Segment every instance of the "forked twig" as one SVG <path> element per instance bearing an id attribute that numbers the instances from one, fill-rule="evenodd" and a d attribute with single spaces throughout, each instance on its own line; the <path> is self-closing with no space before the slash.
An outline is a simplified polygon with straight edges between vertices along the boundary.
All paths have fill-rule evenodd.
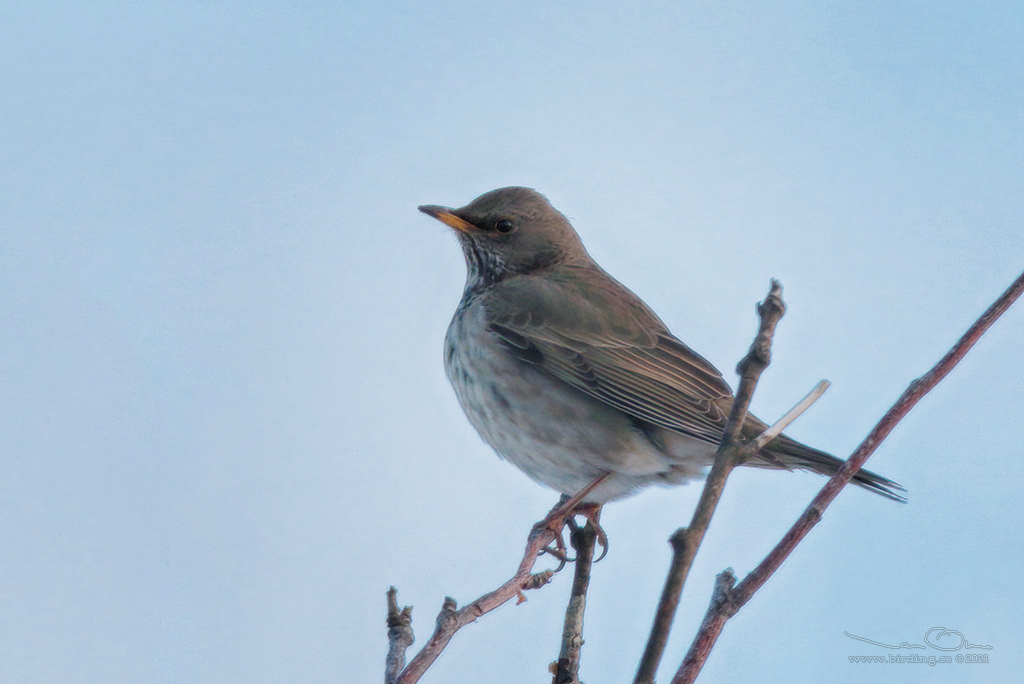
<path id="1" fill-rule="evenodd" d="M 782 289 L 778 280 L 772 279 L 768 296 L 757 308 L 760 319 L 759 330 L 747 354 L 737 366 L 740 382 L 711 471 L 706 481 L 689 527 L 678 529 L 670 539 L 673 550 L 672 560 L 649 637 L 634 680 L 634 684 L 652 684 L 665 647 L 686 578 L 723 491 L 727 477 L 734 467 L 741 464 L 753 453 L 750 443 L 744 443 L 740 437 L 752 396 L 760 375 L 770 362 L 770 347 L 775 328 L 785 312 L 785 305 L 781 298 Z"/>
<path id="2" fill-rule="evenodd" d="M 386 659 L 385 684 L 393 684 L 405 665 L 405 652 L 414 641 L 414 637 L 411 625 L 411 606 L 406 606 L 399 611 L 397 600 L 397 590 L 392 585 L 387 593 L 388 614 L 387 618 L 389 649 Z"/>
<path id="3" fill-rule="evenodd" d="M 447 597 L 438 616 L 434 633 L 425 645 L 393 680 L 393 684 L 414 684 L 438 657 L 458 630 L 515 597 L 521 602 L 525 600 L 524 591 L 538 588 L 548 583 L 554 575 L 554 571 L 548 569 L 538 573 L 531 572 L 540 553 L 552 541 L 556 539 L 556 531 L 560 529 L 577 504 L 608 478 L 608 473 L 596 479 L 573 497 L 556 505 L 543 520 L 532 528 L 522 560 L 515 574 L 501 586 L 459 609 L 454 598 Z M 387 664 L 390 669 L 395 648 L 400 648 L 402 659 L 408 644 L 404 646 L 391 640 Z M 409 625 L 409 644 L 413 634 Z M 393 639 L 393 630 L 389 630 L 389 639 Z"/>
<path id="4" fill-rule="evenodd" d="M 699 631 L 671 684 L 690 684 L 695 680 L 728 619 L 759 590 L 821 518 L 823 512 L 862 467 L 871 455 L 911 409 L 951 371 L 992 325 L 1024 292 L 1024 274 L 1021 274 L 1011 285 L 978 319 L 937 364 L 924 375 L 914 380 L 858 447 L 818 493 L 804 512 L 776 546 L 754 570 L 735 587 L 731 569 L 719 575 L 712 601 Z"/>
<path id="5" fill-rule="evenodd" d="M 555 534 L 546 528 L 536 527 L 531 531 L 522 561 L 513 577 L 499 587 L 458 610 L 455 599 L 447 597 L 438 616 L 435 630 L 430 639 L 402 671 L 392 680 L 393 684 L 411 684 L 417 681 L 441 653 L 458 630 L 513 598 L 522 597 L 523 591 L 540 587 L 549 582 L 553 575 L 553 571 L 547 570 L 534 574 L 532 569 L 537 560 L 539 552 L 554 539 Z M 396 648 L 392 642 L 392 651 Z"/>

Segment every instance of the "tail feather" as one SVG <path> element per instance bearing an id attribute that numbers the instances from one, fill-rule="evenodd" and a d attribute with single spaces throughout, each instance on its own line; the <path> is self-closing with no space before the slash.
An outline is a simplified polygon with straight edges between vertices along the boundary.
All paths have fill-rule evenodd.
<path id="1" fill-rule="evenodd" d="M 750 462 L 749 465 L 767 467 L 808 470 L 830 477 L 835 474 L 844 462 L 831 454 L 815 449 L 783 435 L 772 441 L 761 453 L 759 458 Z M 866 469 L 862 469 L 852 477 L 855 484 L 900 503 L 906 503 L 907 499 L 904 494 L 907 490 L 899 483 Z"/>

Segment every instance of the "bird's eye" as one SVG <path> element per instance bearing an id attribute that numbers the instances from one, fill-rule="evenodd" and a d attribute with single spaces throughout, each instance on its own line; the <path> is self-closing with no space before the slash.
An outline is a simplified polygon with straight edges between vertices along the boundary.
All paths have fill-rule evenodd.
<path id="1" fill-rule="evenodd" d="M 495 225 L 495 230 L 500 233 L 507 234 L 511 232 L 514 229 L 514 225 L 512 221 L 508 219 L 502 219 L 497 221 Z"/>

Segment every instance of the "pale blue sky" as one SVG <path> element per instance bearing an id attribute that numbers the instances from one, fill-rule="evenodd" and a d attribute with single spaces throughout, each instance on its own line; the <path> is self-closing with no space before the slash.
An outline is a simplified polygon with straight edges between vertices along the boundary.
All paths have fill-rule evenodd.
<path id="1" fill-rule="evenodd" d="M 778 417 L 822 377 L 834 386 L 789 432 L 844 457 L 913 378 L 926 370 L 1024 267 L 1024 10 L 1018 2 L 772 3 L 173 3 L 4 3 L 0 10 L 0 608 L 0 680 L 15 682 L 379 682 L 385 649 L 384 592 L 393 583 L 413 610 L 421 645 L 445 594 L 466 601 L 504 581 L 517 563 L 528 528 L 557 498 L 496 458 L 466 423 L 443 374 L 440 345 L 465 277 L 462 256 L 444 227 L 415 211 L 421 203 L 461 205 L 494 186 L 535 186 L 573 220 L 595 259 L 649 302 L 679 336 L 725 371 L 728 381 L 756 326 L 753 307 L 777 276 L 790 306 L 753 408 L 767 421 Z M 844 493 L 795 556 L 726 629 L 705 671 L 705 681 L 854 682 L 1008 682 L 1024 668 L 1019 569 L 1023 565 L 1024 307 L 1018 305 L 894 434 L 869 464 L 910 489 L 906 507 L 855 490 Z M 605 509 L 612 553 L 594 571 L 582 676 L 589 684 L 628 681 L 639 657 L 668 558 L 667 536 L 691 513 L 699 487 L 651 490 Z M 737 472 L 696 563 L 660 678 L 668 681 L 704 611 L 716 571 L 752 569 L 822 484 L 812 474 Z M 557 652 L 568 574 L 519 607 L 507 606 L 461 633 L 423 682 L 542 682 Z M 844 630 L 883 642 L 917 641 L 936 625 L 993 647 L 988 665 L 852 665 L 847 656 L 886 654 L 843 636 Z"/>

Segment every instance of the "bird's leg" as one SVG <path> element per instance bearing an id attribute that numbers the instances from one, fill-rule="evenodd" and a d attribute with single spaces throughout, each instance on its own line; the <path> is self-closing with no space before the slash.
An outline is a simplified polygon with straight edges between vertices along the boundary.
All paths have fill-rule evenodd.
<path id="1" fill-rule="evenodd" d="M 562 501 L 552 509 L 541 523 L 554 529 L 555 524 L 560 530 L 564 523 L 565 519 L 577 509 L 583 500 L 595 489 L 612 475 L 609 471 L 598 476 L 586 486 L 574 495 L 567 499 L 563 497 Z"/>
<path id="2" fill-rule="evenodd" d="M 559 566 L 553 570 L 558 573 L 567 563 L 576 561 L 568 556 L 567 547 L 562 532 L 567 521 L 571 519 L 571 515 L 565 512 L 565 505 L 571 497 L 563 494 L 560 498 L 558 503 L 554 506 L 544 519 L 534 525 L 534 532 L 540 532 L 546 528 L 554 532 L 554 547 L 548 545 L 541 549 L 538 555 L 549 554 L 556 558 L 559 562 Z"/>
<path id="3" fill-rule="evenodd" d="M 547 547 L 541 553 L 549 553 L 557 558 L 561 563 L 559 570 L 567 562 L 574 560 L 567 557 L 566 545 L 562 536 L 562 531 L 568 519 L 578 513 L 585 516 L 589 521 L 593 523 L 598 533 L 598 541 L 603 546 L 602 558 L 606 555 L 608 546 L 606 534 L 597 522 L 601 504 L 587 503 L 582 503 L 583 499 L 601 484 L 610 477 L 611 473 L 605 473 L 597 477 L 581 490 L 571 497 L 563 496 L 555 507 L 539 522 L 535 525 L 535 529 L 540 530 L 547 528 L 555 534 L 555 548 Z"/>

